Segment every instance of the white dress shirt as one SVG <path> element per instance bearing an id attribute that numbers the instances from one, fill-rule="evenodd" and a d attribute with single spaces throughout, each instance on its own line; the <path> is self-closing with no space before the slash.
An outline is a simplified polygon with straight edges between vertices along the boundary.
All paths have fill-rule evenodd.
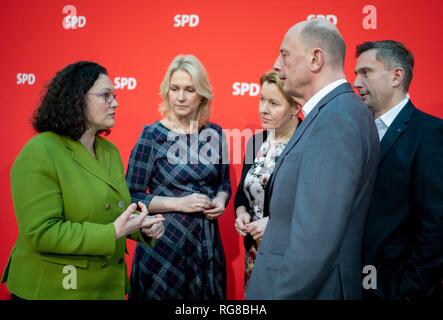
<path id="1" fill-rule="evenodd" d="M 404 99 L 388 111 L 383 114 L 374 120 L 378 131 L 380 142 L 382 139 L 389 127 L 393 122 L 400 112 L 408 102 L 409 100 L 409 94 L 407 94 L 405 99 Z"/>
<path id="2" fill-rule="evenodd" d="M 329 93 L 340 85 L 347 82 L 347 80 L 345 79 L 339 79 L 327 85 L 320 90 L 311 97 L 305 104 L 302 108 L 302 111 L 305 117 L 309 116 L 308 115 L 318 103 L 324 97 Z"/>

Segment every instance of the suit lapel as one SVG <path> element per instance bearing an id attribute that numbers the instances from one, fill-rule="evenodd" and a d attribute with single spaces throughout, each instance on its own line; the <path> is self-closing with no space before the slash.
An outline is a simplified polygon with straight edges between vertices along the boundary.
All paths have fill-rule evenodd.
<path id="1" fill-rule="evenodd" d="M 105 172 L 107 177 L 111 180 L 112 180 L 113 175 L 111 171 L 113 168 L 112 169 L 111 157 L 110 153 L 106 150 L 105 146 L 100 142 L 103 142 L 99 139 L 96 139 L 95 147 L 96 153 L 96 159 L 101 169 L 102 168 Z"/>
<path id="2" fill-rule="evenodd" d="M 412 113 L 414 109 L 413 104 L 409 101 L 396 117 L 393 122 L 389 127 L 382 139 L 380 143 L 380 149 L 379 164 L 383 160 L 387 153 L 395 142 L 399 137 L 408 128 L 408 124 L 411 120 Z"/>
<path id="3" fill-rule="evenodd" d="M 347 92 L 353 92 L 352 87 L 347 83 L 343 83 L 323 97 L 319 102 L 308 115 L 297 129 L 285 148 L 281 154 L 276 164 L 269 183 L 269 193 L 272 194 L 272 189 L 276 174 L 282 163 L 286 155 L 295 145 L 300 139 L 305 131 L 310 125 L 320 112 L 321 108 L 331 101 L 332 99 L 341 94 Z"/>
<path id="4" fill-rule="evenodd" d="M 97 137 L 95 143 L 96 151 L 96 155 L 97 159 L 93 158 L 92 156 L 80 142 L 68 138 L 64 138 L 64 143 L 67 148 L 72 151 L 72 158 L 81 166 L 86 170 L 108 184 L 116 190 L 120 191 L 117 185 L 111 178 L 110 172 L 111 168 L 110 154 L 105 149 L 103 145 Z"/>

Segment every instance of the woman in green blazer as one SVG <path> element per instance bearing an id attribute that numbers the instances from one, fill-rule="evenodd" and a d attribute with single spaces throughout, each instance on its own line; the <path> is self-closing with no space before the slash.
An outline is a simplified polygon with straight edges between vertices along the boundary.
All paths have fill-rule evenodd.
<path id="1" fill-rule="evenodd" d="M 123 299 L 129 288 L 124 254 L 126 250 L 126 236 L 149 244 L 163 234 L 163 216 L 148 217 L 146 207 L 140 202 L 141 214 L 135 214 L 136 204 L 132 204 L 126 183 L 120 154 L 114 145 L 97 134 L 109 133 L 115 122 L 115 110 L 117 106 L 112 82 L 107 75 L 106 69 L 93 62 L 79 62 L 63 68 L 50 83 L 39 107 L 34 116 L 33 125 L 38 134 L 27 143 L 16 159 L 11 171 L 11 188 L 19 232 L 18 237 L 3 275 L 2 282 L 6 282 L 14 298 L 31 299 Z"/>

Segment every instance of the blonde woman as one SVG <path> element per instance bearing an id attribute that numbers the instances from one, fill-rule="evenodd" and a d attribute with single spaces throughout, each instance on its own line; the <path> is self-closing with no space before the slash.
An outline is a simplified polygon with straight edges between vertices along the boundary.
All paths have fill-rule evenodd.
<path id="1" fill-rule="evenodd" d="M 207 74 L 202 64 L 194 55 L 178 55 L 171 63 L 161 85 L 161 92 L 163 103 L 160 109 L 164 117 L 159 121 L 145 127 L 131 154 L 127 174 L 127 180 L 132 199 L 145 203 L 151 213 L 163 213 L 165 220 L 165 232 L 163 237 L 158 240 L 153 248 L 145 245 L 137 246 L 133 262 L 130 299 L 138 300 L 149 299 L 184 299 L 188 300 L 225 299 L 225 260 L 217 222 L 217 218 L 223 213 L 231 191 L 228 164 L 222 160 L 223 144 L 222 130 L 218 125 L 208 122 L 212 92 Z"/>
<path id="2" fill-rule="evenodd" d="M 254 136 L 249 140 L 240 182 L 235 199 L 236 217 L 235 226 L 238 233 L 244 237 L 245 251 L 245 289 L 252 271 L 259 244 L 263 236 L 268 220 L 268 213 L 265 207 L 265 189 L 279 156 L 294 133 L 300 121 L 297 116 L 300 111 L 301 105 L 295 101 L 293 97 L 286 95 L 283 90 L 283 84 L 276 72 L 271 71 L 262 75 L 260 80 L 261 86 L 259 109 L 259 115 L 264 131 Z"/>

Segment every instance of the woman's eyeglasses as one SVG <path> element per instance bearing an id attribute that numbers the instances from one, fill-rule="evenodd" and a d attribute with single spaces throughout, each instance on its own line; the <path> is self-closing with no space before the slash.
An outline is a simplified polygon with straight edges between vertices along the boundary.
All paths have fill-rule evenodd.
<path id="1" fill-rule="evenodd" d="M 101 93 L 96 93 L 90 92 L 87 94 L 91 94 L 99 97 L 103 97 L 106 103 L 110 104 L 114 101 L 112 100 L 116 100 L 116 94 L 115 94 L 111 92 Z"/>

